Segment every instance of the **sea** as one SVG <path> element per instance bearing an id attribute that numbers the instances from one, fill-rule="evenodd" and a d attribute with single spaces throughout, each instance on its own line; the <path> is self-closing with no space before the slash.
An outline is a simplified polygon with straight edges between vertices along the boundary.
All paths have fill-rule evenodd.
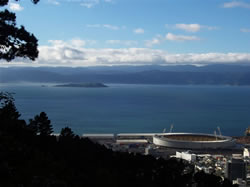
<path id="1" fill-rule="evenodd" d="M 230 86 L 186 85 L 156 85 L 134 84 L 107 84 L 108 88 L 87 88 L 65 87 L 54 87 L 54 84 L 42 83 L 20 83 L 16 84 L 0 84 L 0 92 L 5 91 L 13 93 L 15 100 L 16 107 L 21 114 L 21 119 L 28 120 L 43 111 L 47 113 L 48 117 L 51 121 L 55 133 L 59 133 L 61 129 L 67 126 L 71 128 L 76 134 L 81 135 L 85 133 L 142 133 L 169 132 L 173 125 L 172 132 L 193 132 L 218 134 L 220 128 L 222 135 L 235 136 L 244 135 L 244 131 L 250 124 L 250 86 Z"/>

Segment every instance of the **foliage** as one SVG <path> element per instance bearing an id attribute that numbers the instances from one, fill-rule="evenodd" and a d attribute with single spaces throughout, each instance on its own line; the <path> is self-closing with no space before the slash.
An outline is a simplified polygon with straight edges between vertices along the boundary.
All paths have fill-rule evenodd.
<path id="1" fill-rule="evenodd" d="M 11 93 L 5 92 L 6 93 L 0 92 L 0 129 L 11 130 L 9 131 L 15 130 L 16 127 L 15 126 L 17 123 L 20 124 L 20 121 L 18 121 L 19 117 L 21 116 L 19 112 L 18 112 L 14 103 L 14 99 Z"/>
<path id="2" fill-rule="evenodd" d="M 60 138 L 65 138 L 63 137 L 70 138 L 74 138 L 75 136 L 75 135 L 72 130 L 71 128 L 67 127 L 63 128 L 62 127 L 60 134 Z"/>
<path id="3" fill-rule="evenodd" d="M 38 122 L 37 121 L 33 119 L 29 119 L 29 124 L 27 126 L 29 130 L 30 130 L 33 135 L 37 135 L 39 131 L 38 130 Z"/>
<path id="4" fill-rule="evenodd" d="M 42 136 L 47 136 L 51 135 L 52 132 L 53 134 L 53 128 L 51 124 L 51 122 L 48 118 L 46 113 L 45 112 L 41 112 L 40 115 L 37 115 L 33 118 L 35 119 L 30 119 L 29 122 L 28 127 L 34 135 L 38 134 Z"/>
<path id="5" fill-rule="evenodd" d="M 8 4 L 9 0 L 0 0 L 0 6 L 4 6 Z M 41 0 L 30 0 L 35 4 L 36 4 Z M 14 1 L 18 1 L 20 0 L 16 0 Z"/>
<path id="6" fill-rule="evenodd" d="M 3 106 L 11 102 L 15 102 L 14 101 L 13 93 L 5 92 L 0 92 L 0 105 Z"/>
<path id="7" fill-rule="evenodd" d="M 27 31 L 26 30 L 24 26 L 17 27 L 16 22 L 16 17 L 15 13 L 9 12 L 6 8 L 4 11 L 0 11 L 0 59 L 4 59 L 5 60 L 10 61 L 17 57 L 28 58 L 32 60 L 36 60 L 34 59 L 38 57 L 38 41 L 35 36 Z M 9 0 L 0 0 L 0 6 L 4 6 L 8 4 Z M 34 4 L 38 3 L 39 0 L 31 0 Z"/>

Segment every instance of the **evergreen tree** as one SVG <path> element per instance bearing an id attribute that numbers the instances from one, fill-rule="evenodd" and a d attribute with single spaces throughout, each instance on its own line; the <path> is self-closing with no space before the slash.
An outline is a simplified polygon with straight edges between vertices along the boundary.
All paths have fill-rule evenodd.
<path id="1" fill-rule="evenodd" d="M 42 136 L 49 136 L 52 132 L 53 134 L 53 128 L 51 124 L 51 122 L 48 118 L 46 113 L 45 112 L 41 112 L 40 115 L 36 115 L 34 118 L 34 120 L 32 119 L 29 120 L 29 124 L 28 126 L 31 131 L 35 134 L 38 134 Z"/>
<path id="2" fill-rule="evenodd" d="M 45 112 L 41 112 L 39 118 L 38 116 L 39 121 L 38 126 L 39 132 L 41 136 L 49 136 L 52 132 L 53 134 L 53 128 L 51 124 L 51 122 L 48 118 L 46 113 Z"/>
<path id="3" fill-rule="evenodd" d="M 66 127 L 64 129 L 63 127 L 60 133 L 60 138 L 66 137 L 70 138 L 74 138 L 75 136 L 75 135 L 71 129 L 72 128 Z"/>
<path id="4" fill-rule="evenodd" d="M 0 120 L 1 128 L 7 129 L 5 128 L 12 129 L 11 125 L 12 126 L 16 124 L 20 116 L 21 116 L 19 112 L 18 112 L 14 103 L 14 99 L 11 93 L 5 92 L 0 92 Z"/>
<path id="5" fill-rule="evenodd" d="M 37 135 L 38 133 L 38 121 L 31 119 L 29 119 L 29 124 L 27 125 L 28 129 L 32 132 L 33 135 Z"/>

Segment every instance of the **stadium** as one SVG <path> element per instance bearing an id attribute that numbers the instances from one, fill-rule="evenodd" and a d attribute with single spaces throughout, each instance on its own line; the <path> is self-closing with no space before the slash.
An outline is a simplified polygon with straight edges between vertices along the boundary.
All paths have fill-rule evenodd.
<path id="1" fill-rule="evenodd" d="M 162 134 L 157 134 L 153 136 L 153 143 L 158 146 L 175 148 L 192 149 L 216 149 L 218 148 L 223 149 L 230 148 L 235 146 L 235 142 L 233 138 L 231 137 L 226 136 L 209 134 L 197 133 L 166 133 Z"/>

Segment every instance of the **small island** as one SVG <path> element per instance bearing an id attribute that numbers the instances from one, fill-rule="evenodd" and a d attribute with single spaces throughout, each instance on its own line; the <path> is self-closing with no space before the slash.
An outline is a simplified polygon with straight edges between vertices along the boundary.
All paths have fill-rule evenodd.
<path id="1" fill-rule="evenodd" d="M 102 83 L 70 83 L 66 84 L 61 84 L 53 86 L 55 87 L 76 87 L 91 88 L 101 88 L 108 87 L 108 86 Z"/>

